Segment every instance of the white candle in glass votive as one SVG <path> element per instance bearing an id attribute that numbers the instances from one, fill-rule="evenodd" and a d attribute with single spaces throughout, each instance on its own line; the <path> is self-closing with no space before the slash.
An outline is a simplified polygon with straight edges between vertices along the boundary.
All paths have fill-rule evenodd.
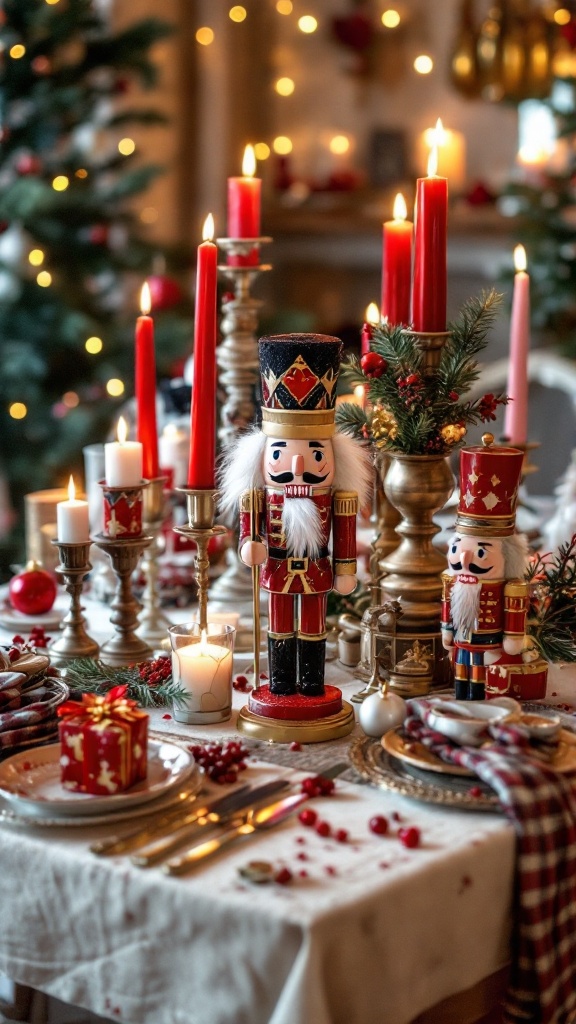
<path id="1" fill-rule="evenodd" d="M 143 468 L 143 445 L 139 442 L 127 441 L 127 423 L 121 415 L 118 423 L 117 434 L 119 440 L 105 444 L 104 448 L 105 460 L 105 482 L 111 487 L 130 487 L 137 486 L 142 482 Z"/>
<path id="2" fill-rule="evenodd" d="M 232 651 L 222 646 L 208 642 L 206 631 L 203 630 L 199 641 L 180 647 L 172 653 L 173 672 L 174 678 L 189 694 L 187 703 L 189 710 L 204 712 L 216 711 L 225 708 L 230 704 L 231 696 L 232 662 Z"/>
<path id="3" fill-rule="evenodd" d="M 89 539 L 89 509 L 87 501 L 75 498 L 75 488 L 73 477 L 70 475 L 68 489 L 68 500 L 57 503 L 57 540 L 62 543 L 87 543 Z"/>

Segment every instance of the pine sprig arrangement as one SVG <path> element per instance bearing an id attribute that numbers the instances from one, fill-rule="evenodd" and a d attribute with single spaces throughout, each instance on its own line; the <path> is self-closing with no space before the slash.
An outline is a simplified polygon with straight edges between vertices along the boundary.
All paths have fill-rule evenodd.
<path id="1" fill-rule="evenodd" d="M 146 709 L 173 705 L 180 706 L 186 701 L 187 691 L 172 678 L 170 658 L 159 658 L 154 661 L 128 667 L 114 668 L 104 665 L 100 660 L 78 659 L 67 666 L 65 680 L 71 691 L 104 695 L 115 686 L 124 685 L 128 687 L 127 696 Z"/>
<path id="2" fill-rule="evenodd" d="M 336 419 L 341 429 L 373 442 L 377 448 L 408 454 L 448 454 L 462 441 L 469 425 L 495 420 L 496 407 L 507 403 L 507 396 L 488 394 L 471 402 L 464 397 L 479 377 L 480 369 L 475 357 L 485 346 L 499 308 L 501 296 L 492 289 L 465 303 L 457 321 L 449 325 L 450 333 L 442 351 L 438 368 L 431 374 L 425 373 L 425 354 L 419 346 L 418 336 L 398 326 L 380 325 L 373 329 L 370 351 L 359 361 L 353 357 L 344 364 L 341 377 L 348 386 L 365 385 L 367 404 L 366 411 L 346 402 L 337 409 Z"/>
<path id="3" fill-rule="evenodd" d="M 530 564 L 526 578 L 531 585 L 531 599 L 527 630 L 545 659 L 550 662 L 576 662 L 576 533 L 570 541 L 560 547 L 551 560 L 550 555 L 536 556 Z"/>

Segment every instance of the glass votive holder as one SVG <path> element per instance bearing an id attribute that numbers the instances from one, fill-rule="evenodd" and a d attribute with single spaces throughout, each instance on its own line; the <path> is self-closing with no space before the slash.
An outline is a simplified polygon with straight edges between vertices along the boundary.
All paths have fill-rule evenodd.
<path id="1" fill-rule="evenodd" d="M 211 724 L 225 721 L 231 717 L 232 703 L 233 652 L 236 629 L 232 626 L 209 622 L 206 630 L 201 630 L 198 621 L 171 626 L 168 631 L 172 650 L 172 671 L 174 681 L 187 691 L 185 703 L 173 708 L 173 715 L 176 721 L 188 724 Z"/>

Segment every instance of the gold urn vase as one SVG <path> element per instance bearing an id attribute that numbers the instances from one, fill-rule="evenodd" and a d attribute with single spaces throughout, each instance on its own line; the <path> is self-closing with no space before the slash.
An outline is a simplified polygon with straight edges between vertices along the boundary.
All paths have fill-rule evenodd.
<path id="1" fill-rule="evenodd" d="M 402 610 L 395 636 L 395 658 L 390 670 L 390 689 L 406 698 L 420 695 L 449 684 L 451 678 L 449 663 L 441 642 L 440 624 L 441 602 L 441 574 L 446 568 L 446 556 L 432 542 L 440 528 L 432 518 L 447 502 L 453 490 L 455 481 L 446 457 L 442 455 L 414 455 L 390 452 L 389 465 L 384 480 L 384 489 L 389 502 L 400 512 L 401 520 L 395 530 L 401 539 L 399 545 L 379 562 L 384 574 L 381 582 L 383 601 L 401 601 Z"/>

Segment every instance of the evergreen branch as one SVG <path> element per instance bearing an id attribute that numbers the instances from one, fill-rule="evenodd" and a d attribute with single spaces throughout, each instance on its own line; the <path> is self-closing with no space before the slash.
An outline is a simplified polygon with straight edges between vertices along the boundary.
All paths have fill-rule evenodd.
<path id="1" fill-rule="evenodd" d="M 366 412 L 358 405 L 346 402 L 340 404 L 336 410 L 335 417 L 335 421 L 340 430 L 360 439 L 365 439 L 365 430 L 367 426 L 367 419 Z"/>
<path id="2" fill-rule="evenodd" d="M 172 705 L 183 706 L 187 697 L 187 692 L 179 683 L 175 682 L 171 674 L 156 685 L 152 685 L 140 676 L 138 665 L 124 668 L 114 668 L 104 665 L 100 660 L 76 659 L 66 668 L 66 683 L 72 691 L 91 693 L 104 696 L 113 686 L 124 685 L 128 686 L 128 696 L 138 702 L 140 706 L 147 708 L 163 707 Z"/>

